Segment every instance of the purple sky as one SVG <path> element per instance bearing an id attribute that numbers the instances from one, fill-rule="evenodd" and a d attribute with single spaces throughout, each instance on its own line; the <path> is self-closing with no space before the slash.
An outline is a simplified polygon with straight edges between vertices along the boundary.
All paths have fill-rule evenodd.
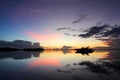
<path id="1" fill-rule="evenodd" d="M 71 45 L 76 45 L 83 40 L 79 37 L 67 36 L 63 34 L 67 33 L 71 35 L 73 34 L 77 35 L 83 32 L 80 31 L 82 28 L 83 30 L 91 27 L 96 25 L 105 24 L 113 24 L 111 25 L 118 24 L 119 26 L 120 16 L 120 9 L 119 11 L 120 5 L 120 0 L 0 0 L 0 40 L 5 40 L 9 41 L 18 39 L 31 41 L 35 42 L 36 41 L 40 42 L 41 44 L 47 46 L 47 44 L 53 46 L 57 46 L 56 44 L 58 41 L 58 45 L 62 46 L 63 45 L 68 45 L 73 46 Z M 91 42 L 95 42 L 94 41 L 93 37 L 87 44 L 91 45 Z M 68 28 L 68 29 L 57 31 L 58 28 Z M 72 30 L 76 30 L 74 31 L 67 30 L 70 28 Z M 87 43 L 82 42 L 82 45 L 84 45 Z M 97 42 L 96 40 L 94 45 L 98 43 Z"/>

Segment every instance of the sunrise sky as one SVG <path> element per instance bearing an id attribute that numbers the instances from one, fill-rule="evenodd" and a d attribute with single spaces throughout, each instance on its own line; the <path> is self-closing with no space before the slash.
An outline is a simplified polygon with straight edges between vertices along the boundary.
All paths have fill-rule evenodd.
<path id="1" fill-rule="evenodd" d="M 82 32 L 82 30 L 86 30 L 94 26 L 98 25 L 109 24 L 111 25 L 120 24 L 120 0 L 0 0 L 0 40 L 12 41 L 15 40 L 24 40 L 34 42 L 40 42 L 41 45 L 45 47 L 53 47 L 51 48 L 59 47 L 65 46 L 63 45 L 75 47 L 88 46 L 92 47 L 103 46 L 107 46 L 100 40 L 95 39 L 97 38 L 92 37 L 86 38 L 82 38 L 78 35 L 85 32 Z"/>

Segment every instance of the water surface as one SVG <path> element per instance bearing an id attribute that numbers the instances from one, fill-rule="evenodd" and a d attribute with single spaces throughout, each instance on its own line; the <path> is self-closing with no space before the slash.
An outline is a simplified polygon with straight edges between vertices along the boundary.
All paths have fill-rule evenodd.
<path id="1" fill-rule="evenodd" d="M 75 53 L 75 51 L 71 51 L 65 52 L 61 51 L 45 50 L 47 51 L 39 52 L 25 52 L 21 51 L 9 52 L 0 52 L 0 80 L 120 80 L 120 53 L 119 49 L 118 51 L 96 51 L 94 53 L 90 53 L 89 55 L 84 54 L 84 55 L 79 53 Z"/>

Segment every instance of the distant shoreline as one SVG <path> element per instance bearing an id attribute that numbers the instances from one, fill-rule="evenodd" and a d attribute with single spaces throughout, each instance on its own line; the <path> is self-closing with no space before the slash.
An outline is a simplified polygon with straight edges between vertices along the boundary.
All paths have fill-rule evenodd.
<path id="1" fill-rule="evenodd" d="M 0 48 L 0 52 L 1 52 L 14 51 L 43 51 L 45 49 L 41 48 L 28 48 L 20 49 L 16 48 L 4 47 L 5 48 Z"/>
<path id="2" fill-rule="evenodd" d="M 21 49 L 17 48 L 3 47 L 5 48 L 0 48 L 0 52 L 4 52 L 15 51 L 38 51 L 51 50 L 56 50 L 54 49 L 50 49 L 38 48 L 25 48 Z M 116 50 L 120 50 L 120 49 L 98 49 L 92 48 L 96 51 L 105 51 Z M 77 50 L 75 49 L 68 49 L 69 50 Z M 59 50 L 63 50 L 63 49 L 57 49 Z M 65 50 L 66 50 L 65 48 L 64 51 Z"/>

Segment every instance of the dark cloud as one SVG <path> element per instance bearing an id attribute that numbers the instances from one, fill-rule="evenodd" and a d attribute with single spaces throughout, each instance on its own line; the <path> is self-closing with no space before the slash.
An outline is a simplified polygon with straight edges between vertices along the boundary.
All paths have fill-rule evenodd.
<path id="1" fill-rule="evenodd" d="M 118 38 L 120 37 L 120 26 L 115 25 L 114 27 L 113 27 L 109 30 L 105 32 L 104 31 L 103 37 Z"/>
<path id="2" fill-rule="evenodd" d="M 70 27 L 66 27 L 64 28 L 58 28 L 57 31 L 64 30 L 68 29 L 69 31 Z"/>
<path id="3" fill-rule="evenodd" d="M 90 28 L 90 29 L 83 31 L 87 33 L 83 34 L 79 34 L 79 37 L 86 38 L 93 37 L 93 36 L 97 38 L 106 38 L 104 37 L 109 38 L 120 38 L 120 26 L 116 25 L 113 26 L 111 25 L 106 24 L 108 25 L 96 26 Z"/>
<path id="4" fill-rule="evenodd" d="M 6 41 L 0 40 L 0 47 L 6 47 L 19 48 L 37 48 L 41 47 L 39 42 L 38 44 L 37 42 L 32 44 L 32 42 L 28 41 L 20 40 L 16 40 L 9 42 L 11 41 Z"/>
<path id="5" fill-rule="evenodd" d="M 87 38 L 91 37 L 95 35 L 96 37 L 101 36 L 102 33 L 103 35 L 105 29 L 106 31 L 106 28 L 109 28 L 109 25 L 105 25 L 101 26 L 96 26 L 89 28 L 91 29 L 85 30 L 83 31 L 87 33 L 83 34 L 79 34 L 79 37 L 86 38 Z"/>

